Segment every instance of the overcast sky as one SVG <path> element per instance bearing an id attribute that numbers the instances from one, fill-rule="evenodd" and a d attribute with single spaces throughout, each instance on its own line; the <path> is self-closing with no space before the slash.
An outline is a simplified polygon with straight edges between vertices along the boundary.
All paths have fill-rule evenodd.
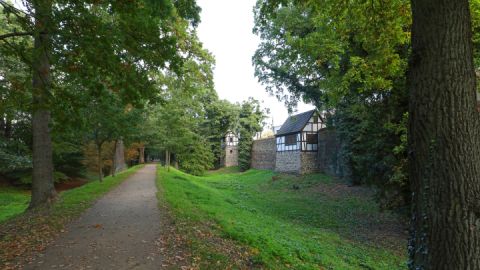
<path id="1" fill-rule="evenodd" d="M 196 0 L 202 9 L 201 16 L 202 21 L 198 28 L 199 39 L 203 42 L 205 48 L 209 50 L 215 57 L 216 61 L 216 67 L 214 73 L 215 86 L 220 98 L 228 100 L 232 102 L 239 102 L 247 99 L 251 96 L 258 100 L 263 101 L 263 106 L 270 109 L 275 125 L 281 125 L 288 115 L 286 107 L 274 97 L 269 96 L 265 89 L 257 80 L 254 76 L 254 70 L 251 59 L 259 43 L 259 38 L 252 33 L 253 23 L 253 8 L 256 0 Z M 301 103 L 298 108 L 299 112 L 311 109 L 313 106 Z M 271 123 L 271 119 L 267 122 Z"/>

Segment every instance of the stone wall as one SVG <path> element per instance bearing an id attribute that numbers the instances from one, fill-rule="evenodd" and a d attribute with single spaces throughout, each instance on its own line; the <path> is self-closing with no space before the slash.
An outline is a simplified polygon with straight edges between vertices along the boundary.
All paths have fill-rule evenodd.
<path id="1" fill-rule="evenodd" d="M 255 169 L 275 170 L 276 152 L 276 142 L 274 137 L 270 138 L 261 139 L 253 141 L 252 147 L 251 162 L 251 167 Z"/>
<path id="2" fill-rule="evenodd" d="M 295 173 L 301 173 L 301 152 L 299 151 L 286 151 L 284 152 L 277 152 L 276 155 L 275 170 L 276 172 Z"/>
<path id="3" fill-rule="evenodd" d="M 320 171 L 319 170 L 319 168 L 317 160 L 318 155 L 317 152 L 301 152 L 301 163 L 300 174 L 306 174 L 316 172 Z"/>
<path id="4" fill-rule="evenodd" d="M 224 166 L 227 167 L 237 166 L 239 165 L 238 158 L 238 146 L 227 146 L 225 147 L 225 151 Z"/>

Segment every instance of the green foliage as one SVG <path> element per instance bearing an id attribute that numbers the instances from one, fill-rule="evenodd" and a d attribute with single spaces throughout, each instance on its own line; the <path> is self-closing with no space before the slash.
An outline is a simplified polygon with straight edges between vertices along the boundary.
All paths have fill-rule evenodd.
<path id="1" fill-rule="evenodd" d="M 409 1 L 403 0 L 375 1 L 371 2 L 359 1 L 341 2 L 333 1 L 314 2 L 288 0 L 284 1 L 258 1 L 256 9 L 256 33 L 263 39 L 254 57 L 256 74 L 271 92 L 275 92 L 291 105 L 301 98 L 313 103 L 322 111 L 328 112 L 330 125 L 335 127 L 339 135 L 341 146 L 340 155 L 349 167 L 351 181 L 356 184 L 373 184 L 380 188 L 379 198 L 385 208 L 399 207 L 409 203 L 408 181 L 404 172 L 406 155 L 406 151 L 392 152 L 402 144 L 401 135 L 394 127 L 404 126 L 403 116 L 407 109 L 407 93 L 405 85 L 405 75 L 409 53 L 410 30 L 411 19 Z"/>
<path id="2" fill-rule="evenodd" d="M 205 105 L 205 119 L 202 124 L 201 128 L 201 132 L 208 140 L 211 146 L 211 150 L 214 156 L 214 168 L 220 168 L 220 161 L 224 150 L 220 142 L 224 139 L 225 135 L 229 130 L 233 129 L 238 121 L 238 106 L 225 100 L 219 100 L 215 92 L 215 95 L 208 95 L 203 102 Z"/>
<path id="3" fill-rule="evenodd" d="M 253 141 L 253 137 L 256 132 L 261 132 L 264 125 L 264 120 L 268 111 L 262 111 L 260 104 L 256 99 L 250 98 L 249 100 L 242 103 L 240 109 L 238 121 L 239 139 L 239 167 L 241 171 L 245 171 L 249 169 L 251 164 L 251 150 Z"/>
<path id="4" fill-rule="evenodd" d="M 197 222 L 211 224 L 213 220 L 218 226 L 220 235 L 251 247 L 258 252 L 252 259 L 260 268 L 273 269 L 323 269 L 405 269 L 405 255 L 402 251 L 405 244 L 403 239 L 387 238 L 368 243 L 368 233 L 372 227 L 381 224 L 393 224 L 397 222 L 393 215 L 378 212 L 375 202 L 366 194 L 360 195 L 350 194 L 346 192 L 332 193 L 340 183 L 329 177 L 319 174 L 300 177 L 275 175 L 269 171 L 250 170 L 243 173 L 215 172 L 203 177 L 192 176 L 173 169 L 168 172 L 159 167 L 157 184 L 164 191 L 164 195 L 180 222 L 185 222 L 193 228 Z M 228 268 L 207 257 L 199 260 L 209 260 L 211 264 L 221 268 Z M 291 189 L 293 184 L 299 186 L 298 190 Z M 278 180 L 272 181 L 273 175 Z"/>
<path id="5" fill-rule="evenodd" d="M 213 153 L 207 142 L 201 138 L 197 138 L 198 142 L 194 144 L 190 144 L 190 147 L 184 152 L 178 154 L 177 157 L 180 162 L 180 169 L 193 175 L 203 175 L 207 169 L 211 169 L 213 165 L 213 161 L 214 157 Z"/>
<path id="6" fill-rule="evenodd" d="M 372 1 L 341 1 L 259 0 L 255 9 L 255 32 L 262 40 L 253 58 L 257 77 L 266 86 L 268 91 L 276 95 L 291 108 L 300 99 L 313 103 L 321 111 L 326 111 L 329 116 L 328 122 L 338 130 L 341 141 L 341 155 L 350 168 L 350 177 L 353 182 L 359 184 L 372 184 L 379 187 L 379 198 L 385 208 L 400 207 L 409 203 L 409 185 L 406 164 L 405 136 L 406 124 L 404 116 L 408 108 L 407 103 L 408 95 L 405 81 L 407 64 L 410 54 L 410 36 L 411 22 L 410 1 L 404 0 Z M 475 67 L 480 67 L 480 30 L 480 1 L 470 1 L 472 15 Z"/>
<path id="7" fill-rule="evenodd" d="M 406 97 L 400 97 L 390 94 L 368 103 L 360 102 L 358 97 L 351 97 L 340 104 L 336 110 L 336 114 L 332 117 L 335 124 L 336 130 L 341 142 L 340 155 L 342 159 L 346 161 L 350 172 L 347 176 L 354 184 L 376 185 L 379 189 L 377 194 L 383 208 L 399 208 L 409 204 L 410 200 L 409 183 L 405 176 L 406 169 L 405 165 L 407 157 L 406 149 L 401 147 L 406 144 L 406 119 L 403 112 L 406 108 Z M 400 94 L 403 92 L 395 92 Z"/>
<path id="8" fill-rule="evenodd" d="M 15 171 L 20 171 L 27 170 L 32 168 L 32 163 L 28 148 L 21 142 L 16 140 L 4 140 L 0 134 L 0 173 L 9 173 Z"/>
<path id="9" fill-rule="evenodd" d="M 250 169 L 251 161 L 251 152 L 253 140 L 252 137 L 248 136 L 248 135 L 247 131 L 246 133 L 245 131 L 246 135 L 242 135 L 242 133 L 240 133 L 241 135 L 238 146 L 239 155 L 238 157 L 239 167 L 241 171 L 245 171 L 249 169 Z"/>
<path id="10" fill-rule="evenodd" d="M 66 181 L 70 179 L 68 176 L 63 173 L 58 171 L 54 171 L 53 178 L 54 176 L 54 183 L 60 183 Z M 19 183 L 20 183 L 24 185 L 31 185 L 32 183 L 32 175 L 30 174 L 28 174 L 21 177 L 20 176 Z"/>
<path id="11" fill-rule="evenodd" d="M 45 27 L 49 38 L 43 40 L 50 65 L 46 73 L 52 81 L 45 90 L 38 93 L 37 101 L 51 112 L 54 144 L 54 161 L 56 169 L 74 175 L 82 175 L 84 168 L 80 163 L 83 156 L 80 148 L 87 139 L 94 139 L 100 147 L 104 141 L 122 138 L 127 142 L 143 137 L 134 129 L 143 122 L 139 111 L 147 103 L 154 103 L 163 100 L 152 77 L 167 72 L 181 74 L 187 55 L 194 55 L 200 46 L 195 40 L 195 27 L 199 21 L 199 8 L 194 0 L 130 1 L 96 1 L 92 2 L 59 0 L 55 1 L 24 1 L 25 9 L 20 11 L 7 1 L 0 1 L 0 34 L 28 33 Z M 33 47 L 33 35 L 17 35 L 0 39 L 0 136 L 20 143 L 31 149 L 31 111 L 39 108 L 32 108 L 32 67 L 38 66 L 38 52 Z M 12 170 L 15 174 L 28 165 L 26 157 L 31 155 L 30 150 L 25 153 L 14 153 L 4 150 L 3 143 L 0 147 L 0 159 L 8 160 L 0 170 Z M 46 24 L 35 24 L 36 18 L 43 10 Z"/>

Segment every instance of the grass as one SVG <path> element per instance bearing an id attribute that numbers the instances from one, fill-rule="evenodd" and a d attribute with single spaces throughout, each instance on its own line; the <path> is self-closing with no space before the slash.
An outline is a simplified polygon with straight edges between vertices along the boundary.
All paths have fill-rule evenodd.
<path id="1" fill-rule="evenodd" d="M 2 198 L 0 201 L 8 200 L 7 196 L 11 198 L 15 198 L 16 202 L 7 204 L 3 206 L 6 211 L 15 214 L 9 218 L 4 219 L 0 224 L 0 266 L 11 267 L 12 261 L 17 260 L 21 256 L 35 250 L 39 251 L 43 250 L 52 239 L 61 232 L 66 224 L 70 221 L 76 218 L 94 203 L 100 197 L 121 183 L 127 178 L 143 166 L 141 165 L 132 167 L 125 171 L 118 174 L 114 177 L 105 177 L 103 182 L 94 181 L 77 188 L 60 193 L 56 201 L 53 205 L 41 208 L 31 211 L 21 212 L 25 210 L 25 204 L 30 200 L 29 196 L 20 196 L 14 192 L 10 191 L 4 194 L 11 194 L 3 197 L 1 192 Z M 17 206 L 19 203 L 21 207 Z"/>
<path id="2" fill-rule="evenodd" d="M 257 252 L 250 260 L 259 267 L 273 269 L 404 269 L 406 257 L 403 251 L 404 240 L 396 237 L 381 237 L 385 232 L 374 233 L 376 227 L 381 224 L 396 223 L 394 215 L 378 213 L 378 208 L 368 192 L 358 194 L 345 190 L 337 191 L 335 187 L 347 187 L 338 185 L 337 181 L 324 175 L 316 174 L 303 177 L 276 175 L 270 171 L 252 170 L 242 173 L 223 171 L 214 172 L 202 177 L 192 176 L 173 169 L 168 172 L 160 167 L 158 182 L 164 191 L 165 197 L 176 216 L 191 222 L 216 222 L 222 236 L 249 246 Z"/>
<path id="3" fill-rule="evenodd" d="M 30 200 L 30 193 L 24 190 L 10 187 L 0 187 L 0 223 L 13 217 L 24 212 L 27 208 Z"/>

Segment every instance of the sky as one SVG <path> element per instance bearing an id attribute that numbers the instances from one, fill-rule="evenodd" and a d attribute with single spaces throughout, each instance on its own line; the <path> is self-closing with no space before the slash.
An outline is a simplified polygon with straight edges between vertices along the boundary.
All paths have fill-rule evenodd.
<path id="1" fill-rule="evenodd" d="M 198 35 L 205 48 L 209 50 L 215 57 L 216 61 L 216 66 L 214 72 L 214 79 L 216 90 L 220 98 L 228 100 L 231 102 L 240 102 L 252 97 L 263 102 L 262 107 L 270 109 L 270 117 L 273 117 L 274 125 L 277 126 L 281 125 L 288 116 L 288 111 L 284 104 L 266 92 L 265 87 L 261 85 L 255 77 L 251 59 L 260 41 L 258 37 L 252 33 L 254 23 L 253 10 L 256 0 L 197 0 L 198 5 L 202 8 L 201 17 L 201 22 L 198 28 Z M 313 106 L 302 103 L 298 105 L 298 112 L 302 112 L 308 110 L 313 109 Z M 271 118 L 266 121 L 270 124 L 272 120 Z"/>

